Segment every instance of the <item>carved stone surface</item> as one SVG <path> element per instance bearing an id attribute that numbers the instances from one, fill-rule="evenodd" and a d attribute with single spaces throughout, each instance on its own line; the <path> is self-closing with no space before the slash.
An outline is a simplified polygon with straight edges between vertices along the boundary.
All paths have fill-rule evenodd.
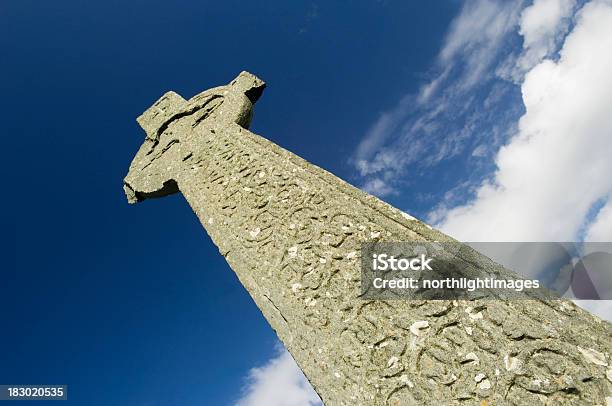
<path id="1" fill-rule="evenodd" d="M 228 85 L 210 89 L 188 100 L 170 91 L 137 119 L 147 134 L 123 184 L 130 203 L 181 191 L 216 245 L 323 400 L 326 405 L 407 405 L 434 404 L 545 405 L 605 405 L 612 395 L 611 325 L 566 301 L 489 300 L 465 302 L 447 301 L 366 301 L 360 298 L 360 244 L 365 241 L 446 241 L 450 238 L 248 130 L 253 105 L 264 90 L 264 82 L 244 71 Z M 487 258 L 477 257 L 483 267 L 492 266 Z"/>

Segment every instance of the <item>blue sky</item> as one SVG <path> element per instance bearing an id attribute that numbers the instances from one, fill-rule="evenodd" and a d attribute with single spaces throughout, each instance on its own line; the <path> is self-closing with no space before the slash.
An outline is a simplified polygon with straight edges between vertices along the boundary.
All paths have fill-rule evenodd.
<path id="1" fill-rule="evenodd" d="M 290 405 L 308 406 L 313 397 L 291 360 L 278 346 L 276 337 L 211 242 L 180 195 L 128 207 L 122 189 L 122 179 L 144 135 L 134 119 L 163 93 L 171 89 L 186 97 L 229 81 L 243 68 L 261 76 L 269 85 L 256 107 L 252 130 L 420 218 L 426 219 L 458 238 L 477 240 L 575 240 L 579 238 L 611 241 L 612 221 L 610 166 L 612 124 L 610 114 L 612 5 L 606 1 L 539 0 L 535 2 L 457 1 L 258 2 L 100 2 L 7 0 L 0 7 L 1 80 L 5 165 L 11 171 L 1 222 L 10 233 L 3 245 L 8 265 L 2 275 L 3 354 L 0 360 L 0 383 L 69 384 L 69 404 L 111 405 L 273 405 L 269 397 L 281 394 Z"/>

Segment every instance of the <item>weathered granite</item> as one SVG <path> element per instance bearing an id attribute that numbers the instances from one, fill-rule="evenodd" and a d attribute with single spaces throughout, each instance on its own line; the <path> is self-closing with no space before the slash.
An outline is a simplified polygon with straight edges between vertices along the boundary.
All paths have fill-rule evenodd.
<path id="1" fill-rule="evenodd" d="M 326 405 L 488 404 L 493 405 L 606 405 L 612 395 L 611 325 L 566 301 L 537 301 L 533 300 L 461 302 L 451 301 L 366 301 L 360 298 L 359 243 L 370 240 L 395 241 L 417 240 L 446 241 L 450 238 L 248 130 L 253 106 L 263 91 L 264 82 L 244 71 L 228 85 L 210 89 L 188 100 L 170 91 L 137 119 L 147 135 L 131 165 L 123 186 L 130 203 L 181 191 L 216 245 L 306 375 Z M 488 258 L 477 257 L 483 267 L 492 266 Z"/>

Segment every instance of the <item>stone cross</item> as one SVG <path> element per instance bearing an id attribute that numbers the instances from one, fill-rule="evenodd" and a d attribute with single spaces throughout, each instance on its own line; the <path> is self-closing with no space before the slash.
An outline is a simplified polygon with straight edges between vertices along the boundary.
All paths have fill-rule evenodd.
<path id="1" fill-rule="evenodd" d="M 612 400 L 611 340 L 612 326 L 565 300 L 543 301 L 363 300 L 360 296 L 360 245 L 367 241 L 450 241 L 447 236 L 258 135 L 248 131 L 253 105 L 262 94 L 265 82 L 244 71 L 227 85 L 210 89 L 187 100 L 172 91 L 165 94 L 136 120 L 147 133 L 123 183 L 129 203 L 181 192 L 220 251 L 326 405 L 515 405 L 604 405 Z"/>

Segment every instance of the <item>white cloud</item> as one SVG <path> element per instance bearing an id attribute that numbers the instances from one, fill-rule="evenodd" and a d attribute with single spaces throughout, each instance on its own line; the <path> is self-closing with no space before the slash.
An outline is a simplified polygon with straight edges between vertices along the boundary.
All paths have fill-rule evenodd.
<path id="1" fill-rule="evenodd" d="M 362 190 L 366 191 L 368 193 L 373 194 L 377 196 L 386 196 L 395 193 L 395 190 L 391 187 L 383 180 L 379 178 L 373 178 L 368 181 L 362 186 Z"/>
<path id="2" fill-rule="evenodd" d="M 535 0 L 533 4 L 522 11 L 520 21 L 520 33 L 523 37 L 523 46 L 524 52 L 518 62 L 520 69 L 524 71 L 531 68 L 544 58 L 552 54 L 557 48 L 557 43 L 561 36 L 565 34 L 569 25 L 569 20 L 576 5 L 576 0 Z"/>
<path id="3" fill-rule="evenodd" d="M 269 360 L 267 364 L 261 367 L 251 369 L 249 373 L 248 382 L 241 399 L 237 402 L 235 406 L 322 406 L 321 401 L 289 353 L 279 345 L 277 356 Z"/>
<path id="4" fill-rule="evenodd" d="M 520 120 L 518 133 L 498 153 L 496 159 L 497 170 L 492 180 L 483 183 L 477 191 L 475 199 L 466 204 L 448 210 L 438 227 L 460 240 L 485 241 L 571 241 L 576 239 L 590 209 L 594 204 L 612 191 L 612 115 L 609 111 L 612 100 L 612 4 L 597 0 L 585 5 L 578 15 L 576 25 L 563 44 L 558 62 L 546 59 L 528 72 L 522 85 L 522 93 L 526 112 Z"/>

